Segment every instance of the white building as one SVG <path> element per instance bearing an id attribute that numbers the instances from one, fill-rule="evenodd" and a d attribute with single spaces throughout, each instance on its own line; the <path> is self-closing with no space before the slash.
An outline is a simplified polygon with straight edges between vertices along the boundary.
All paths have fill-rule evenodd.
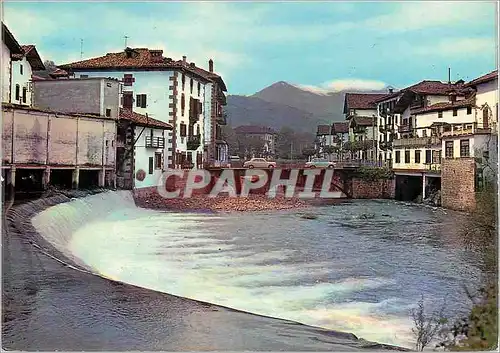
<path id="1" fill-rule="evenodd" d="M 212 96 L 213 86 L 218 86 L 225 90 L 225 86 L 218 82 L 223 82 L 220 76 L 197 67 L 194 63 L 188 63 L 186 57 L 178 61 L 163 57 L 163 51 L 144 48 L 126 48 L 123 52 L 109 53 L 104 56 L 59 66 L 70 74 L 79 77 L 112 77 L 117 78 L 123 82 L 123 89 L 122 108 L 133 109 L 138 113 L 172 125 L 174 130 L 166 136 L 169 143 L 165 144 L 164 164 L 172 168 L 178 168 L 194 166 L 199 168 L 203 166 L 203 160 L 208 158 L 208 149 L 205 149 L 206 140 L 207 114 L 215 109 L 214 103 L 218 100 Z"/>
<path id="2" fill-rule="evenodd" d="M 2 78 L 2 102 L 22 105 L 31 106 L 32 93 L 31 78 L 33 70 L 45 70 L 44 65 L 38 54 L 34 45 L 26 45 L 21 46 L 2 21 Z"/>
<path id="3" fill-rule="evenodd" d="M 378 124 L 377 117 L 377 105 L 375 101 L 385 96 L 385 94 L 365 93 L 345 93 L 344 108 L 343 112 L 349 123 L 349 141 L 352 143 L 362 143 L 368 147 L 354 154 L 354 158 L 365 160 L 376 161 L 377 157 L 378 145 L 377 141 L 379 136 L 377 128 Z"/>

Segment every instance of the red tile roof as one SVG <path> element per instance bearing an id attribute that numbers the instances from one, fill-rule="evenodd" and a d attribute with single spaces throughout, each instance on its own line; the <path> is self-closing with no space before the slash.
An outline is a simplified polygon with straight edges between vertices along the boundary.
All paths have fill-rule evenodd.
<path id="1" fill-rule="evenodd" d="M 349 109 L 376 109 L 376 106 L 373 101 L 387 95 L 385 94 L 361 93 L 345 93 L 345 109 L 348 109 L 343 113 L 347 113 Z"/>
<path id="2" fill-rule="evenodd" d="M 220 76 L 215 73 L 207 71 L 182 60 L 175 61 L 170 58 L 164 58 L 162 50 L 154 50 L 146 48 L 126 48 L 123 52 L 108 53 L 104 56 L 80 61 L 63 65 L 59 65 L 59 68 L 67 70 L 117 69 L 182 69 L 192 73 L 208 81 L 221 81 L 224 90 L 227 90 Z"/>
<path id="3" fill-rule="evenodd" d="M 450 84 L 439 81 L 425 80 L 418 83 L 400 90 L 391 94 L 386 94 L 375 100 L 374 99 L 374 103 L 378 103 L 386 100 L 392 98 L 398 97 L 402 93 L 410 91 L 418 94 L 429 95 L 446 95 L 452 90 L 459 90 L 464 86 L 454 84 L 448 85 Z"/>
<path id="4" fill-rule="evenodd" d="M 443 102 L 434 104 L 423 108 L 415 109 L 411 111 L 414 114 L 420 114 L 432 112 L 441 111 L 451 110 L 459 108 L 472 107 L 475 105 L 475 96 L 472 97 L 454 102 L 455 103 L 449 102 Z"/>
<path id="5" fill-rule="evenodd" d="M 269 127 L 262 126 L 246 125 L 245 126 L 241 126 L 237 127 L 234 129 L 235 133 L 240 134 L 276 134 L 276 131 Z"/>
<path id="6" fill-rule="evenodd" d="M 120 119 L 128 120 L 138 125 L 152 127 L 167 130 L 171 130 L 173 129 L 172 125 L 152 118 L 146 116 L 132 111 L 127 109 L 120 108 Z"/>
<path id="7" fill-rule="evenodd" d="M 34 71 L 45 70 L 45 67 L 42 60 L 39 55 L 35 47 L 35 45 L 21 45 L 21 46 L 23 53 L 21 54 L 13 54 L 12 57 L 18 60 L 23 59 L 21 58 L 26 57 L 29 63 Z"/>
<path id="8" fill-rule="evenodd" d="M 68 72 L 64 70 L 57 68 L 54 71 L 49 74 L 50 76 L 54 78 L 59 77 L 66 77 L 68 76 Z"/>
<path id="9" fill-rule="evenodd" d="M 349 131 L 349 123 L 347 122 L 334 122 L 332 126 L 332 133 L 348 133 Z"/>
<path id="10" fill-rule="evenodd" d="M 331 126 L 329 125 L 318 125 L 317 128 L 317 135 L 330 135 L 331 133 Z"/>
<path id="11" fill-rule="evenodd" d="M 464 87 L 468 87 L 477 85 L 478 84 L 485 83 L 491 81 L 492 81 L 498 78 L 498 70 L 495 70 L 491 72 L 473 80 L 464 85 Z"/>

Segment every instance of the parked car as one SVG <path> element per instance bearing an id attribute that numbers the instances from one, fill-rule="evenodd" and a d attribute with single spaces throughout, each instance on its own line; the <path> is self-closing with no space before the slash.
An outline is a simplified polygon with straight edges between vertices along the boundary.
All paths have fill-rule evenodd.
<path id="1" fill-rule="evenodd" d="M 250 168 L 248 169 L 257 168 L 275 168 L 276 166 L 276 162 L 267 161 L 266 159 L 262 158 L 253 158 L 248 161 L 246 161 L 243 165 L 244 168 Z"/>
<path id="2" fill-rule="evenodd" d="M 315 158 L 310 161 L 305 163 L 305 167 L 308 168 L 334 168 L 335 166 L 334 162 L 328 161 L 327 159 L 319 158 Z"/>

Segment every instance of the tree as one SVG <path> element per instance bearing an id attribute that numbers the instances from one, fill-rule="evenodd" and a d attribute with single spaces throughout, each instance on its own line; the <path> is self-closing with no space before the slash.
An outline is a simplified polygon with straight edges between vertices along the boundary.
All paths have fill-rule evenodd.
<path id="1" fill-rule="evenodd" d="M 329 155 L 329 160 L 331 160 L 331 155 L 334 153 L 338 153 L 339 149 L 338 147 L 330 145 L 323 147 L 323 152 Z"/>
<path id="2" fill-rule="evenodd" d="M 306 148 L 302 150 L 302 154 L 305 158 L 309 159 L 310 157 L 315 156 L 318 152 L 315 148 L 309 147 Z"/>
<path id="3" fill-rule="evenodd" d="M 412 310 L 412 317 L 414 324 L 412 331 L 416 339 L 416 351 L 423 351 L 425 347 L 429 345 L 433 339 L 435 339 L 440 332 L 444 324 L 446 324 L 447 320 L 443 318 L 444 306 L 443 304 L 440 312 L 428 315 L 425 313 L 424 302 L 424 297 L 422 296 L 418 303 L 416 308 Z"/>

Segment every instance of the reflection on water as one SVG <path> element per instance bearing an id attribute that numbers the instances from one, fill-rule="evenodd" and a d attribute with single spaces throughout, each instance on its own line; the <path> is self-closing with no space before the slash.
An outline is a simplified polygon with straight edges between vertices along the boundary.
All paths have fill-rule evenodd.
<path id="1" fill-rule="evenodd" d="M 477 285 L 479 257 L 462 249 L 456 231 L 461 215 L 451 212 L 389 201 L 358 201 L 317 209 L 318 219 L 304 220 L 299 212 L 289 211 L 218 215 L 208 214 L 177 214 L 127 208 L 117 210 L 78 229 L 74 234 L 69 245 L 73 254 L 105 276 L 160 291 L 264 315 L 288 319 L 311 325 L 350 332 L 369 340 L 412 347 L 410 309 L 424 293 L 430 309 L 435 308 L 446 298 L 448 315 L 452 315 L 467 309 L 468 303 L 461 284 Z"/>

